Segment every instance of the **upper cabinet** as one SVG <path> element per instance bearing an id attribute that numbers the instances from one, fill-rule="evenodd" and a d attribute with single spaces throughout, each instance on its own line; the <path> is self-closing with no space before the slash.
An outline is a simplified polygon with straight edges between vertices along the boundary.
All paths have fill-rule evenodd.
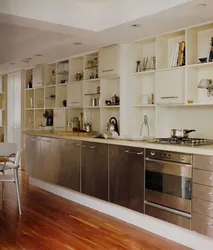
<path id="1" fill-rule="evenodd" d="M 33 68 L 33 88 L 41 87 L 43 84 L 43 66 L 40 65 Z"/>
<path id="2" fill-rule="evenodd" d="M 81 107 L 82 105 L 82 87 L 81 83 L 75 82 L 77 83 L 72 83 L 68 84 L 67 89 L 67 106 L 70 107 Z"/>
<path id="3" fill-rule="evenodd" d="M 175 70 L 166 71 L 162 71 L 156 72 L 155 79 L 155 100 L 156 104 L 165 104 L 172 103 L 170 104 L 177 103 L 184 103 L 184 92 L 185 70 L 183 69 L 173 69 Z"/>
<path id="4" fill-rule="evenodd" d="M 99 52 L 99 77 L 103 77 L 114 76 L 118 75 L 119 77 L 119 59 L 120 61 L 119 45 L 114 45 L 116 46 L 112 46 L 105 48 L 101 49 Z"/>

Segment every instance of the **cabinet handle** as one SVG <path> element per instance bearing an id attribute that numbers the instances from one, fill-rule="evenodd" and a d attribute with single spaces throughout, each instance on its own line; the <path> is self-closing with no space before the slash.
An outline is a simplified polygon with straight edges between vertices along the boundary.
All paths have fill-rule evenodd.
<path id="1" fill-rule="evenodd" d="M 161 97 L 161 99 L 177 99 L 179 97 L 177 96 L 165 96 Z"/>
<path id="2" fill-rule="evenodd" d="M 208 178 L 210 179 L 209 180 L 213 181 L 213 176 L 212 176 Z"/>
<path id="3" fill-rule="evenodd" d="M 208 196 L 213 196 L 213 193 L 211 192 L 207 193 L 210 195 Z"/>
<path id="4" fill-rule="evenodd" d="M 82 145 L 83 148 L 87 148 L 94 149 L 97 147 L 93 146 Z"/>
<path id="5" fill-rule="evenodd" d="M 35 141 L 37 139 L 31 138 L 31 141 Z"/>
<path id="6" fill-rule="evenodd" d="M 125 150 L 124 153 L 134 154 L 139 155 L 143 155 L 143 152 L 132 152 L 128 150 Z"/>
<path id="7" fill-rule="evenodd" d="M 211 228 L 213 228 L 213 223 L 208 223 L 207 226 Z"/>
<path id="8" fill-rule="evenodd" d="M 103 72 L 110 72 L 114 70 L 112 69 L 108 69 L 106 70 L 101 71 Z"/>
<path id="9" fill-rule="evenodd" d="M 211 207 L 207 209 L 209 210 L 207 211 L 212 211 L 213 209 L 213 207 Z"/>

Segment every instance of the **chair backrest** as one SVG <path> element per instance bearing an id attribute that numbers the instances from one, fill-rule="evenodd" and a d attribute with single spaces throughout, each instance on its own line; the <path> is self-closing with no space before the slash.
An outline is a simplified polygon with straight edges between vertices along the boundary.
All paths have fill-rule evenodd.
<path id="1" fill-rule="evenodd" d="M 16 154 L 17 150 L 17 144 L 15 143 L 0 143 L 0 156 L 10 156 L 12 154 Z"/>
<path id="2" fill-rule="evenodd" d="M 14 164 L 14 168 L 18 168 L 20 164 L 21 156 L 21 150 L 19 150 L 16 152 Z"/>

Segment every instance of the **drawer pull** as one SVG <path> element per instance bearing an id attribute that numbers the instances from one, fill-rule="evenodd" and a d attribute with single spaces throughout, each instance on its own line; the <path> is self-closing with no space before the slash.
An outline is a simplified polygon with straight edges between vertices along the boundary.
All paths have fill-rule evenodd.
<path id="1" fill-rule="evenodd" d="M 143 155 L 143 152 L 132 152 L 128 150 L 123 151 L 126 153 L 139 155 Z"/>
<path id="2" fill-rule="evenodd" d="M 209 196 L 213 196 L 213 193 L 211 192 L 207 194 L 209 194 Z"/>
<path id="3" fill-rule="evenodd" d="M 208 178 L 210 179 L 209 180 L 213 181 L 213 176 L 212 176 Z"/>
<path id="4" fill-rule="evenodd" d="M 209 208 L 208 207 L 208 211 L 212 211 L 213 209 L 213 207 Z"/>
<path id="5" fill-rule="evenodd" d="M 161 99 L 177 99 L 179 97 L 177 96 L 162 96 Z"/>
<path id="6" fill-rule="evenodd" d="M 82 145 L 83 148 L 87 148 L 94 149 L 97 147 L 93 146 Z"/>
<path id="7" fill-rule="evenodd" d="M 211 228 L 213 228 L 213 223 L 208 223 L 207 226 Z"/>

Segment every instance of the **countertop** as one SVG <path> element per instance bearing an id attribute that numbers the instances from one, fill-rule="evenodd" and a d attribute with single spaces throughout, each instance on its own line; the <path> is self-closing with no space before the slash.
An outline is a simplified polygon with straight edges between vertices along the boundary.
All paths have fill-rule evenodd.
<path id="1" fill-rule="evenodd" d="M 193 154 L 197 154 L 213 156 L 213 145 L 199 146 L 193 146 L 195 147 L 190 146 L 170 145 L 160 144 L 144 141 L 138 141 L 119 139 L 103 139 L 91 137 L 79 136 L 64 136 L 58 135 L 54 133 L 42 131 L 24 131 L 23 133 L 25 134 L 44 137 L 55 138 L 66 139 L 83 141 L 101 143 L 105 143 L 114 145 L 118 145 L 134 147 L 138 147 L 150 149 L 163 150 L 169 151 L 186 153 Z"/>

